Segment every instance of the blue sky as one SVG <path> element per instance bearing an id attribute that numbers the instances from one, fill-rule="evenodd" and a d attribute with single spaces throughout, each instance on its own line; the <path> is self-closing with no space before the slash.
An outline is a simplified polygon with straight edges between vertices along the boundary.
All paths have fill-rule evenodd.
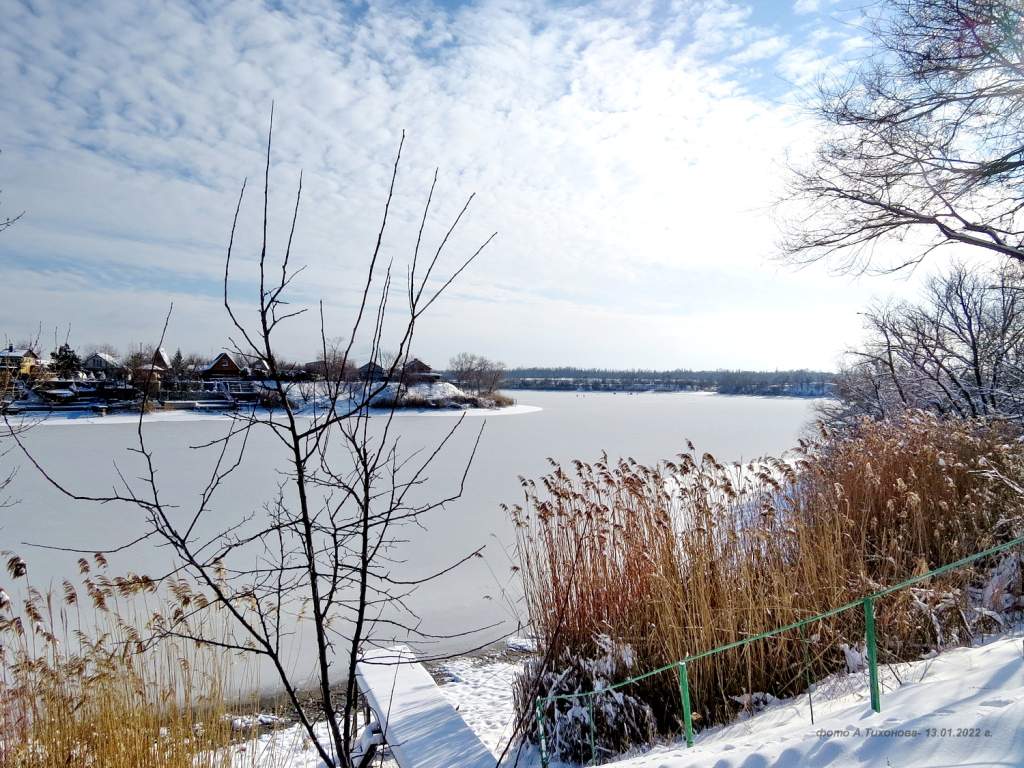
<path id="1" fill-rule="evenodd" d="M 381 212 L 390 166 L 402 128 L 407 141 L 385 253 L 399 264 L 408 258 L 433 168 L 440 167 L 437 207 L 426 232 L 435 242 L 470 192 L 478 193 L 469 220 L 451 245 L 450 266 L 494 230 L 499 236 L 419 330 L 416 353 L 438 364 L 466 349 L 516 363 L 639 367 L 831 367 L 859 330 L 858 312 L 872 297 L 910 291 L 912 281 L 830 276 L 823 267 L 797 271 L 773 261 L 778 232 L 771 212 L 788 156 L 799 157 L 812 147 L 817 129 L 804 107 L 817 78 L 839 74 L 868 52 L 857 6 L 800 0 L 793 3 L 667 2 L 479 2 L 342 4 L 325 0 L 290 2 L 14 2 L 0 31 L 0 181 L 2 213 L 26 212 L 1 238 L 0 334 L 16 341 L 42 328 L 44 340 L 68 326 L 77 345 L 110 342 L 121 348 L 156 337 L 171 299 L 175 305 L 168 345 L 207 354 L 223 347 L 227 333 L 219 282 L 231 217 L 242 178 L 259 178 L 270 103 L 276 103 L 271 246 L 281 248 L 300 168 L 305 174 L 294 259 L 308 266 L 292 295 L 297 305 L 324 301 L 329 323 L 343 334 Z M 259 202 L 251 193 L 241 219 L 237 289 L 240 304 L 251 297 Z M 301 319 L 284 332 L 281 343 L 291 358 L 311 358 L 317 346 L 315 326 Z"/>

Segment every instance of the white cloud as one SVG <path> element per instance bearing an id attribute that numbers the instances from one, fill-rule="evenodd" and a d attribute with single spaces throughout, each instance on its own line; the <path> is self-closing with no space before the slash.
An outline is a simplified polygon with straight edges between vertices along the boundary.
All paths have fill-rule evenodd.
<path id="1" fill-rule="evenodd" d="M 400 130 L 409 130 L 385 254 L 407 257 L 434 166 L 441 168 L 437 209 L 426 234 L 435 242 L 469 193 L 478 192 L 469 223 L 452 244 L 452 262 L 496 229 L 500 236 L 420 336 L 425 354 L 442 359 L 466 346 L 516 363 L 547 362 L 665 366 L 827 364 L 842 346 L 854 306 L 872 290 L 767 266 L 777 235 L 766 210 L 779 187 L 783 152 L 810 141 L 809 129 L 788 99 L 760 97 L 735 70 L 780 55 L 780 69 L 797 83 L 830 61 L 818 48 L 788 48 L 788 37 L 753 23 L 749 9 L 720 2 L 682 4 L 673 11 L 613 4 L 553 7 L 534 2 L 484 2 L 443 11 L 426 4 L 374 4 L 352 8 L 311 0 L 272 11 L 254 0 L 236 0 L 198 9 L 176 3 L 41 3 L 8 11 L 0 35 L 0 80 L 8 86 L 0 107 L 0 182 L 7 206 L 27 209 L 26 219 L 3 235 L 2 248 L 13 257 L 4 283 L 25 282 L 27 291 L 3 289 L 0 332 L 70 321 L 82 342 L 110 338 L 122 345 L 158 331 L 166 293 L 178 296 L 173 344 L 206 350 L 223 345 L 224 322 L 216 296 L 230 221 L 242 176 L 251 179 L 237 253 L 250 264 L 256 246 L 262 154 L 270 102 L 276 101 L 271 243 L 280 249 L 300 167 L 306 173 L 294 258 L 310 267 L 297 285 L 297 301 L 325 299 L 329 316 L 343 319 L 374 237 Z M 799 355 L 784 333 L 803 317 L 817 329 Z M 310 327 L 297 323 L 288 340 L 297 358 L 313 354 Z M 716 330 L 729 334 L 729 345 L 696 338 Z M 738 333 L 743 324 L 757 325 L 757 335 Z"/>

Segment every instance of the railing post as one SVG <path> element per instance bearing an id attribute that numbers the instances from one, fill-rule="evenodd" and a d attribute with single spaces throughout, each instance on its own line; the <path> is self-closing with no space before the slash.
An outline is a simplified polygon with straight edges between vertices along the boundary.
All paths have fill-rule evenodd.
<path id="1" fill-rule="evenodd" d="M 588 697 L 589 738 L 591 758 L 590 765 L 596 765 L 595 736 L 594 710 L 593 703 L 596 692 L 592 692 Z"/>
<path id="2" fill-rule="evenodd" d="M 873 711 L 877 713 L 881 712 L 877 660 L 877 648 L 874 611 L 874 601 L 870 596 L 863 599 L 866 634 L 866 647 L 869 677 L 871 705 Z"/>
<path id="3" fill-rule="evenodd" d="M 806 636 L 805 625 L 801 624 L 800 629 L 801 642 L 803 646 L 803 653 L 805 677 L 807 686 L 808 700 L 810 711 L 811 724 L 814 725 L 814 716 L 812 694 L 811 688 L 812 684 L 808 646 L 808 642 Z"/>
<path id="4" fill-rule="evenodd" d="M 542 700 L 539 695 L 536 700 L 535 708 L 542 768 L 548 768 L 549 764 L 549 759 L 546 744 L 546 738 L 543 719 Z"/>
<path id="5" fill-rule="evenodd" d="M 692 747 L 694 742 L 693 734 L 691 704 L 689 691 L 687 667 L 685 662 L 679 662 L 678 667 L 679 689 L 683 713 L 684 727 L 686 742 L 688 747 Z"/>

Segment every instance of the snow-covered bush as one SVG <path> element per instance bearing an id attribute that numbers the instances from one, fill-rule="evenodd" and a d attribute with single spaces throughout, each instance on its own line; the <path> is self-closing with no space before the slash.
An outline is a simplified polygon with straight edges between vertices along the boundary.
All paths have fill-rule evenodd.
<path id="1" fill-rule="evenodd" d="M 634 690 L 606 690 L 612 685 L 634 673 L 635 657 L 631 646 L 614 641 L 605 634 L 594 637 L 595 649 L 599 655 L 591 658 L 575 655 L 566 649 L 553 667 L 544 668 L 543 659 L 535 657 L 527 661 L 525 678 L 536 681 L 547 696 L 569 696 L 544 705 L 542 721 L 548 749 L 563 760 L 585 763 L 596 757 L 620 753 L 633 744 L 647 743 L 656 736 L 658 729 L 652 707 Z M 581 695 L 592 691 L 600 691 L 593 696 Z M 592 735 L 595 755 L 591 755 L 591 739 Z"/>

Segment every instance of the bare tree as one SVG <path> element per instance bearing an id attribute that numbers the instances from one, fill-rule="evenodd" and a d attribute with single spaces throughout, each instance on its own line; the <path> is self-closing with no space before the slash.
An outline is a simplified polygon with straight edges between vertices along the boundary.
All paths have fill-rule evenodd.
<path id="1" fill-rule="evenodd" d="M 476 356 L 472 354 L 463 352 L 456 355 L 450 359 L 448 372 L 454 383 L 463 388 L 469 388 L 472 383 L 474 369 L 476 364 Z"/>
<path id="2" fill-rule="evenodd" d="M 1024 260 L 1024 231 L 1021 220 L 1021 188 L 1024 183 L 1024 46 L 1020 32 L 1024 24 L 1023 0 L 899 0 L 877 5 L 877 17 L 869 23 L 878 49 L 850 78 L 823 86 L 815 107 L 827 130 L 812 163 L 795 169 L 787 200 L 796 209 L 786 213 L 783 252 L 798 264 L 826 258 L 841 270 L 896 270 L 922 260 L 933 248 L 953 242 L 977 247 L 1017 260 Z M 875 244 L 898 241 L 913 231 L 925 239 L 925 247 L 886 261 L 877 261 Z"/>
<path id="3" fill-rule="evenodd" d="M 905 302 L 877 307 L 864 314 L 867 333 L 865 344 L 850 353 L 850 364 L 841 372 L 837 383 L 840 405 L 833 415 L 845 416 L 865 414 L 877 418 L 887 418 L 906 408 L 926 409 L 957 418 L 1024 418 L 1024 267 L 1008 259 L 998 270 L 980 270 L 959 264 L 928 281 L 921 302 Z"/>
<path id="4" fill-rule="evenodd" d="M 152 363 L 157 347 L 153 344 L 144 344 L 140 343 L 132 346 L 125 357 L 124 362 L 125 367 L 129 370 L 135 370 Z"/>
<path id="5" fill-rule="evenodd" d="M 401 638 L 431 638 L 413 611 L 409 599 L 418 587 L 451 571 L 481 551 L 468 552 L 433 574 L 403 575 L 393 558 L 403 530 L 427 523 L 427 515 L 459 497 L 482 433 L 476 433 L 461 476 L 450 478 L 451 491 L 442 498 L 421 499 L 429 468 L 459 430 L 461 419 L 430 449 L 405 455 L 400 449 L 392 410 L 372 415 L 369 405 L 387 381 L 348 382 L 345 374 L 354 344 L 369 350 L 369 362 L 381 364 L 386 316 L 402 313 L 405 324 L 387 342 L 394 353 L 385 369 L 389 380 L 405 365 L 419 319 L 494 238 L 493 234 L 446 273 L 441 275 L 444 248 L 472 202 L 471 194 L 436 248 L 426 253 L 423 235 L 437 183 L 436 171 L 423 209 L 418 236 L 406 266 L 406 284 L 396 291 L 394 263 L 380 258 L 404 142 L 400 143 L 374 249 L 370 256 L 345 344 L 329 343 L 323 304 L 319 306 L 322 359 L 338 361 L 327 380 L 318 383 L 311 404 L 301 412 L 274 345 L 281 325 L 307 311 L 288 304 L 287 293 L 296 276 L 291 245 L 297 223 L 302 190 L 301 174 L 284 251 L 275 261 L 268 251 L 272 119 L 263 182 L 263 222 L 258 264 L 257 312 L 247 320 L 234 306 L 229 291 L 237 225 L 246 185 L 242 186 L 231 229 L 224 272 L 223 302 L 235 332 L 230 346 L 242 358 L 261 361 L 267 368 L 281 407 L 270 412 L 257 409 L 236 416 L 225 436 L 206 445 L 214 454 L 206 486 L 194 510 L 170 509 L 161 497 L 156 468 L 139 415 L 136 451 L 144 467 L 141 485 L 120 474 L 117 492 L 104 497 L 87 496 L 70 489 L 26 452 L 47 478 L 71 498 L 130 505 L 141 511 L 150 526 L 144 540 L 155 538 L 174 552 L 183 570 L 200 587 L 194 614 L 166 618 L 157 635 L 188 638 L 259 656 L 270 663 L 301 725 L 325 764 L 350 766 L 349 748 L 354 734 L 357 695 L 355 669 L 365 647 Z M 246 447 L 256 429 L 272 435 L 288 457 L 277 494 L 265 504 L 266 513 L 227 522 L 216 516 L 217 534 L 200 536 L 217 492 L 244 462 Z M 286 644 L 300 610 L 312 623 L 317 706 L 324 713 L 329 734 L 325 739 L 299 701 L 300 679 L 287 665 Z M 210 637 L 195 618 L 216 605 L 233 619 L 234 638 Z M 346 681 L 340 701 L 331 694 L 332 670 L 342 672 Z M 403 296 L 403 306 L 390 306 L 395 296 Z"/>
<path id="6" fill-rule="evenodd" d="M 460 387 L 471 390 L 477 394 L 490 394 L 496 391 L 504 380 L 506 368 L 503 363 L 492 361 L 483 356 L 467 353 L 460 353 L 449 360 L 449 374 Z"/>
<path id="7" fill-rule="evenodd" d="M 340 337 L 330 338 L 317 355 L 315 370 L 311 372 L 327 380 L 341 380 L 350 382 L 355 380 L 357 370 L 354 361 L 350 360 L 346 354 L 346 344 L 344 338 Z"/>

